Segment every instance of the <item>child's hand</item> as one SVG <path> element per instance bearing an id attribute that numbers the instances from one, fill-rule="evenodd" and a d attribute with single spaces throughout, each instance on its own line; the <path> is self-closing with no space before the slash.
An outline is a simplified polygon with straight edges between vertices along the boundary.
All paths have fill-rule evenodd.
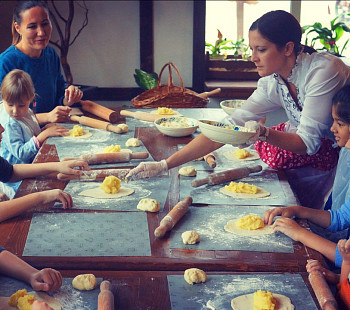
<path id="1" fill-rule="evenodd" d="M 52 125 L 54 126 L 50 126 L 42 131 L 41 134 L 42 134 L 47 138 L 57 136 L 65 136 L 69 133 L 69 129 L 66 128 L 57 124 Z"/>
<path id="2" fill-rule="evenodd" d="M 298 206 L 290 206 L 288 207 L 279 207 L 275 208 L 265 211 L 263 220 L 265 224 L 270 225 L 272 224 L 275 217 L 278 216 L 288 217 L 290 218 L 294 216 L 296 216 L 297 211 L 296 210 Z"/>
<path id="3" fill-rule="evenodd" d="M 60 273 L 60 272 L 50 268 L 45 268 L 41 270 L 32 274 L 30 279 L 30 283 L 33 289 L 37 291 L 52 291 L 56 290 L 62 286 L 62 277 Z"/>
<path id="4" fill-rule="evenodd" d="M 34 300 L 34 301 L 31 307 L 31 310 L 53 310 L 53 308 L 52 308 L 45 303 L 45 302 L 37 300 Z"/>
<path id="5" fill-rule="evenodd" d="M 339 282 L 339 274 L 336 274 L 332 272 L 328 269 L 323 266 L 318 260 L 309 259 L 307 262 L 306 269 L 308 273 L 315 272 L 313 271 L 318 271 L 322 273 L 323 274 L 325 278 L 329 283 L 336 284 Z"/>
<path id="6" fill-rule="evenodd" d="M 66 106 L 56 106 L 52 111 L 48 113 L 48 121 L 52 123 L 59 122 L 65 122 L 68 118 L 71 108 Z"/>
<path id="7" fill-rule="evenodd" d="M 349 264 L 350 264 L 350 239 L 343 239 L 338 241 L 338 245 L 339 251 L 343 259 L 343 262 Z"/>
<path id="8" fill-rule="evenodd" d="M 70 106 L 75 103 L 80 101 L 83 95 L 83 93 L 77 86 L 71 85 L 65 90 L 65 100 L 64 104 Z"/>
<path id="9" fill-rule="evenodd" d="M 82 175 L 82 170 L 90 170 L 90 168 L 86 162 L 82 160 L 69 160 L 67 161 L 63 161 L 59 163 L 59 169 L 58 169 L 60 173 L 76 175 Z M 79 170 L 75 169 L 72 168 L 77 167 L 79 168 Z"/>
<path id="10" fill-rule="evenodd" d="M 275 220 L 275 221 L 273 225 L 274 232 L 278 231 L 288 236 L 292 239 L 296 241 L 300 241 L 300 235 L 303 233 L 304 229 L 293 220 L 289 218 L 284 217 L 280 217 Z"/>
<path id="11" fill-rule="evenodd" d="M 3 201 L 8 201 L 9 200 L 8 196 L 4 193 L 0 191 L 0 202 Z"/>
<path id="12" fill-rule="evenodd" d="M 64 209 L 73 207 L 73 202 L 72 198 L 70 194 L 59 189 L 52 189 L 54 190 L 49 190 L 41 192 L 39 192 L 43 197 L 42 203 L 46 204 L 53 201 L 61 201 Z"/>

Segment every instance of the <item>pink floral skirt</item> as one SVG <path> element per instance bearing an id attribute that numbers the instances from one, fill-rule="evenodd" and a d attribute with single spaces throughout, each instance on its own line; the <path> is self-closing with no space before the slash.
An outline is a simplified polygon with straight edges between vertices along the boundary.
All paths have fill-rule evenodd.
<path id="1" fill-rule="evenodd" d="M 254 144 L 254 146 L 260 157 L 268 166 L 274 169 L 281 170 L 290 169 L 305 166 L 309 166 L 319 170 L 328 171 L 336 167 L 339 155 L 339 148 L 333 148 L 332 146 L 334 142 L 328 139 L 321 139 L 321 146 L 317 153 L 312 155 L 300 155 L 280 148 L 272 145 L 266 142 L 258 141 Z M 276 126 L 272 126 L 271 129 L 280 131 L 284 131 L 285 123 L 282 123 Z"/>

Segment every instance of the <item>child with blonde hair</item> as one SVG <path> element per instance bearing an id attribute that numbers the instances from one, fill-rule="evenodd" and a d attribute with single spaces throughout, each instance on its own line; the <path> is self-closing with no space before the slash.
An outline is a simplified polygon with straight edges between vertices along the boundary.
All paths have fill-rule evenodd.
<path id="1" fill-rule="evenodd" d="M 43 143 L 48 137 L 55 136 L 65 136 L 69 130 L 56 124 L 48 124 L 42 130 L 36 117 L 33 112 L 29 107 L 31 103 L 35 101 L 35 90 L 30 76 L 26 72 L 16 69 L 8 73 L 3 80 L 1 87 L 1 95 L 2 101 L 0 105 L 0 122 L 5 130 L 1 144 L 0 151 L 0 155 L 7 160 L 10 164 L 31 163 Z M 11 199 L 14 193 L 18 188 L 20 183 L 9 185 L 14 189 L 10 193 Z"/>

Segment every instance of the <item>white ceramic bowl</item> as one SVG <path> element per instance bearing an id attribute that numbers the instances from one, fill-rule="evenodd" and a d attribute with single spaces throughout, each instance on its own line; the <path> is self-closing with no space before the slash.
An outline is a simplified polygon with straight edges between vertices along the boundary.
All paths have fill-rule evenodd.
<path id="1" fill-rule="evenodd" d="M 194 119 L 188 118 L 186 117 L 177 116 L 173 117 L 169 117 L 161 118 L 155 121 L 154 123 L 158 130 L 164 134 L 165 135 L 175 137 L 180 137 L 187 136 L 192 134 L 197 130 L 198 126 L 198 121 Z"/>
<path id="2" fill-rule="evenodd" d="M 216 142 L 225 143 L 223 144 L 239 145 L 244 143 L 250 139 L 255 133 L 254 131 L 251 131 L 245 127 L 228 125 L 220 122 L 214 121 L 205 120 L 201 120 L 197 123 L 199 124 L 199 128 L 204 135 L 210 139 Z"/>
<path id="3" fill-rule="evenodd" d="M 220 102 L 220 105 L 223 110 L 229 115 L 236 109 L 240 107 L 244 104 L 245 100 L 237 99 L 235 100 L 225 100 Z"/>

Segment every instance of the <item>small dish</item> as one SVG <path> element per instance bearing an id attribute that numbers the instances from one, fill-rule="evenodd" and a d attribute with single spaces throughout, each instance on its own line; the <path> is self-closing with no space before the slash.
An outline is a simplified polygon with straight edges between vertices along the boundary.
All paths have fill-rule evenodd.
<path id="1" fill-rule="evenodd" d="M 194 119 L 178 116 L 174 116 L 176 117 L 164 117 L 157 120 L 154 123 L 158 130 L 165 135 L 173 137 L 182 137 L 187 136 L 192 134 L 197 130 L 198 126 L 198 121 Z"/>
<path id="2" fill-rule="evenodd" d="M 221 122 L 205 120 L 198 120 L 199 128 L 204 135 L 210 139 L 216 142 L 227 144 L 235 145 L 239 145 L 244 143 L 248 141 L 256 132 L 253 131 L 245 127 L 229 125 Z"/>
<path id="3" fill-rule="evenodd" d="M 223 110 L 229 115 L 238 108 L 240 108 L 245 102 L 245 100 L 237 99 L 235 100 L 225 100 L 220 102 L 220 105 Z"/>

